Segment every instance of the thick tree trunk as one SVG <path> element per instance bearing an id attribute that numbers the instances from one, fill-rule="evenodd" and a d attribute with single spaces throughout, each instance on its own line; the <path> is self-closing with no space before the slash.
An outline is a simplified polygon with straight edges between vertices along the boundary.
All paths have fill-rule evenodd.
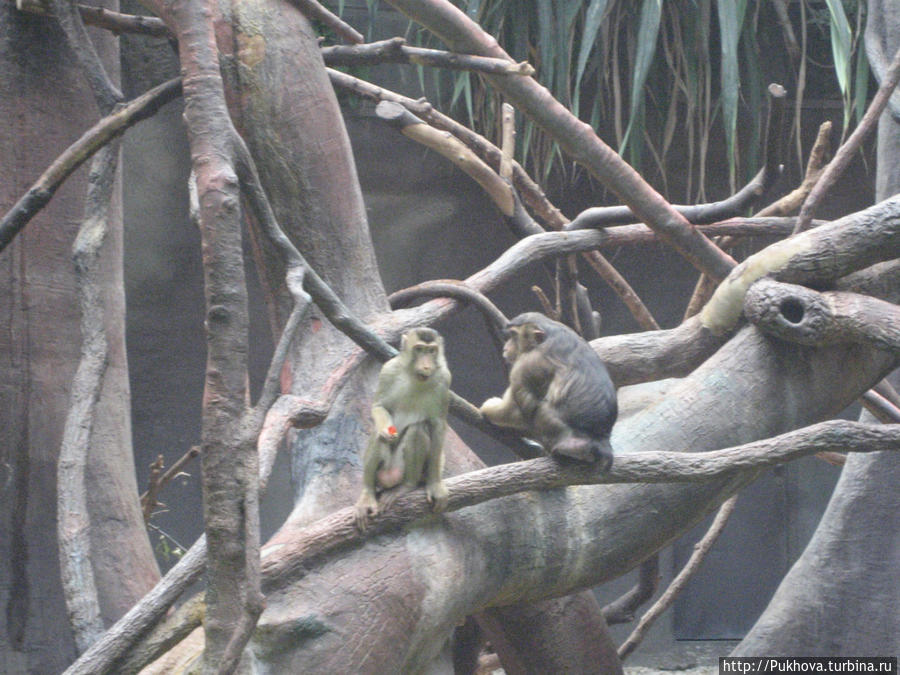
<path id="1" fill-rule="evenodd" d="M 56 539 L 56 465 L 81 338 L 71 248 L 84 208 L 88 168 L 83 168 L 57 193 L 47 208 L 0 257 L 0 325 L 6 327 L 0 338 L 0 444 L 5 486 L 0 503 L 0 618 L 0 671 L 56 673 L 72 659 L 74 647 L 62 595 Z M 131 445 L 129 390 L 125 352 L 120 199 L 114 198 L 109 234 L 103 248 L 109 358 L 92 430 L 86 478 L 92 562 L 103 622 L 110 624 L 150 588 L 159 576 L 138 505 Z M 0 211 L 5 212 L 60 152 L 100 116 L 76 63 L 63 46 L 63 37 L 50 19 L 17 12 L 13 3 L 0 4 L 0 87 L 11 94 L 0 99 L 0 115 L 5 121 L 0 137 Z M 111 73 L 118 73 L 117 42 L 109 34 L 92 34 Z"/>
<path id="2" fill-rule="evenodd" d="M 340 112 L 322 63 L 316 37 L 306 20 L 287 4 L 274 9 L 268 4 L 247 1 L 230 7 L 230 40 L 219 40 L 223 51 L 236 45 L 234 68 L 226 69 L 233 115 L 259 165 L 261 178 L 272 200 L 277 218 L 314 269 L 319 272 L 353 312 L 368 319 L 388 309 L 369 234 L 364 206 L 347 133 L 339 120 Z M 378 365 L 371 359 L 348 380 L 333 408 L 335 412 L 321 427 L 298 433 L 291 452 L 297 491 L 295 508 L 288 522 L 288 530 L 355 500 L 359 487 L 359 451 L 369 430 L 371 390 Z M 349 357 L 348 339 L 312 311 L 295 339 L 288 391 L 303 398 L 314 398 L 329 386 L 327 380 Z M 258 265 L 271 296 L 272 324 L 276 329 L 284 320 L 284 306 L 277 298 L 283 284 L 283 265 L 260 237 L 254 236 Z M 580 627 L 569 618 L 571 603 L 554 608 L 548 603 L 545 633 L 548 645 L 556 639 L 572 643 Z M 453 442 L 448 453 L 447 473 L 455 473 L 481 465 L 464 444 Z M 557 654 L 559 648 L 544 650 Z"/>
<path id="3" fill-rule="evenodd" d="M 900 478 L 900 458 L 894 453 L 874 453 L 849 457 L 826 512 L 809 544 L 777 589 L 766 610 L 735 651 L 734 655 L 813 655 L 880 656 L 900 654 L 900 568 L 896 565 L 900 536 L 900 522 L 897 517 L 900 501 L 896 487 Z M 880 117 L 878 141 L 876 200 L 884 200 L 900 191 L 900 125 L 889 109 Z M 900 42 L 900 9 L 892 2 L 877 0 L 869 3 L 870 16 L 865 45 L 878 74 L 877 54 L 891 56 Z"/>
<path id="4" fill-rule="evenodd" d="M 467 614 L 493 607 L 563 595 L 618 576 L 684 532 L 755 475 L 743 473 L 729 480 L 690 486 L 650 485 L 576 487 L 499 499 L 437 518 L 400 533 L 384 536 L 305 570 L 305 576 L 281 591 L 271 594 L 253 645 L 260 672 L 418 672 L 437 654 L 453 627 Z M 620 454 L 658 449 L 700 451 L 738 444 L 796 428 L 836 414 L 891 367 L 891 357 L 857 345 L 818 349 L 782 343 L 747 327 L 654 407 L 620 422 L 614 429 L 612 444 Z"/>

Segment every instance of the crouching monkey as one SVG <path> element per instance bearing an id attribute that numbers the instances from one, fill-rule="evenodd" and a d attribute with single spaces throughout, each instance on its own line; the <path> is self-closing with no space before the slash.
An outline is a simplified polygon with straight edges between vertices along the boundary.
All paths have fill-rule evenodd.
<path id="1" fill-rule="evenodd" d="M 442 336 L 433 329 L 421 327 L 408 331 L 402 338 L 400 353 L 385 363 L 379 375 L 372 411 L 375 426 L 363 458 L 363 488 L 356 505 L 356 522 L 359 529 L 364 531 L 369 517 L 389 508 L 395 499 L 424 483 L 427 497 L 436 513 L 446 508 L 448 494 L 442 478 L 444 460 L 443 447 L 450 396 L 451 375 L 444 356 Z"/>
<path id="2" fill-rule="evenodd" d="M 509 385 L 502 398 L 495 397 L 485 401 L 480 410 L 484 417 L 496 425 L 517 430 L 525 436 L 539 441 L 547 452 L 584 461 L 600 461 L 605 469 L 612 464 L 612 449 L 609 442 L 609 435 L 617 416 L 617 402 L 615 389 L 603 362 L 588 344 L 571 329 L 538 313 L 520 314 L 507 324 L 503 356 L 510 365 Z"/>

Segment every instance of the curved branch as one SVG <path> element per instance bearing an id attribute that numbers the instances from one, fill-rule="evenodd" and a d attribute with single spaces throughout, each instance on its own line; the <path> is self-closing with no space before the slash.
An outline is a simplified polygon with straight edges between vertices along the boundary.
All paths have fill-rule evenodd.
<path id="1" fill-rule="evenodd" d="M 79 653 L 85 650 L 104 632 L 92 561 L 90 541 L 90 520 L 85 483 L 85 476 L 96 410 L 109 360 L 109 347 L 106 333 L 107 317 L 102 291 L 101 255 L 108 231 L 108 211 L 118 164 L 118 143 L 104 149 L 93 162 L 84 219 L 73 248 L 81 314 L 82 347 L 80 361 L 72 383 L 71 398 L 58 459 L 57 480 L 58 541 L 60 552 L 61 578 L 70 619 Z"/>
<path id="2" fill-rule="evenodd" d="M 181 95 L 181 78 L 175 78 L 150 90 L 101 120 L 61 154 L 17 203 L 0 219 L 0 251 L 6 248 L 11 241 L 48 202 L 64 180 L 103 147 L 136 123 L 153 115 L 164 105 Z"/>
<path id="3" fill-rule="evenodd" d="M 447 280 L 436 280 L 424 282 L 408 288 L 397 291 L 391 294 L 388 299 L 392 307 L 402 307 L 409 304 L 417 298 L 422 297 L 449 297 L 470 303 L 479 310 L 494 328 L 503 329 L 508 324 L 508 320 L 501 310 L 483 294 L 459 281 Z"/>
<path id="4" fill-rule="evenodd" d="M 824 284 L 878 262 L 900 257 L 900 196 L 895 196 L 869 208 L 773 244 L 743 261 L 716 290 L 712 297 L 699 315 L 704 326 L 717 333 L 731 330 L 740 318 L 745 294 L 750 285 L 763 276 L 772 275 L 781 281 Z"/>

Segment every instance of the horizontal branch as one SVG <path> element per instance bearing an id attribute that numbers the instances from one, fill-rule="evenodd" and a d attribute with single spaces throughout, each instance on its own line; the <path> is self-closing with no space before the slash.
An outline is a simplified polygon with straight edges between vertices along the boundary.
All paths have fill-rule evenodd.
<path id="1" fill-rule="evenodd" d="M 748 209 L 772 187 L 781 173 L 780 158 L 782 145 L 780 135 L 786 97 L 786 91 L 779 85 L 773 84 L 768 87 L 770 104 L 766 124 L 765 165 L 744 187 L 726 199 L 706 204 L 688 205 L 671 205 L 692 224 L 706 224 L 720 221 L 737 216 Z M 638 220 L 631 208 L 627 206 L 589 207 L 576 216 L 564 229 L 569 230 L 605 228 L 613 225 L 632 223 Z"/>
<path id="2" fill-rule="evenodd" d="M 407 46 L 405 38 L 395 37 L 383 41 L 349 46 L 335 46 L 323 47 L 321 51 L 327 66 L 338 66 L 367 65 L 382 63 L 404 63 L 458 70 L 468 70 L 500 75 L 512 75 L 531 76 L 536 70 L 527 62 L 513 63 L 505 59 L 460 54 L 446 51 Z"/>
<path id="3" fill-rule="evenodd" d="M 850 214 L 832 222 L 800 233 L 771 245 L 746 259 L 720 284 L 700 315 L 704 326 L 715 332 L 726 332 L 732 329 L 741 316 L 744 297 L 749 287 L 760 278 L 771 275 L 782 281 L 815 285 L 824 284 L 879 262 L 900 257 L 900 196 L 894 196 L 862 211 Z"/>
<path id="4" fill-rule="evenodd" d="M 870 452 L 900 449 L 900 425 L 874 425 L 840 420 L 824 422 L 767 439 L 727 449 L 703 453 L 651 452 L 616 455 L 611 469 L 607 473 L 590 464 L 564 462 L 548 457 L 496 466 L 449 478 L 445 482 L 449 491 L 448 512 L 509 495 L 532 490 L 547 490 L 573 485 L 612 483 L 655 483 L 707 481 L 740 471 L 757 470 L 822 451 Z M 262 570 L 265 590 L 271 591 L 322 556 L 431 515 L 431 508 L 423 490 L 419 489 L 396 500 L 389 511 L 378 516 L 363 535 L 356 527 L 353 507 L 344 508 L 306 527 L 298 527 L 278 538 L 283 542 L 263 548 Z"/>
<path id="5" fill-rule="evenodd" d="M 48 202 L 61 184 L 85 162 L 108 143 L 136 123 L 153 115 L 164 105 L 181 95 L 181 79 L 176 78 L 151 89 L 101 120 L 61 154 L 17 203 L 0 219 L 0 251 L 6 248 L 11 241 Z"/>
<path id="6" fill-rule="evenodd" d="M 118 35 L 123 33 L 142 34 L 157 37 L 171 37 L 171 33 L 163 21 L 156 17 L 125 14 L 98 7 L 81 4 L 75 4 L 75 8 L 79 12 L 84 23 L 108 30 Z M 20 0 L 16 3 L 19 10 L 42 15 L 50 14 L 48 5 L 40 0 Z"/>

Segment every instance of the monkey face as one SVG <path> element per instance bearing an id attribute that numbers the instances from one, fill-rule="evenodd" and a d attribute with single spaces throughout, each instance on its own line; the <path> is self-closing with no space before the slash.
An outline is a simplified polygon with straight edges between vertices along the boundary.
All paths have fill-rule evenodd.
<path id="1" fill-rule="evenodd" d="M 512 364 L 517 360 L 519 356 L 535 348 L 543 342 L 545 337 L 544 331 L 537 326 L 531 323 L 526 323 L 518 325 L 509 324 L 505 331 L 506 339 L 503 349 L 503 356 L 507 363 Z"/>
<path id="2" fill-rule="evenodd" d="M 438 348 L 437 344 L 430 344 L 418 343 L 413 348 L 413 370 L 415 377 L 421 381 L 427 381 L 435 371 L 437 367 L 438 355 Z"/>
<path id="3" fill-rule="evenodd" d="M 418 381 L 425 382 L 432 376 L 441 365 L 443 341 L 440 335 L 431 328 L 418 328 L 410 331 L 402 337 L 401 352 L 406 358 L 410 371 Z"/>

